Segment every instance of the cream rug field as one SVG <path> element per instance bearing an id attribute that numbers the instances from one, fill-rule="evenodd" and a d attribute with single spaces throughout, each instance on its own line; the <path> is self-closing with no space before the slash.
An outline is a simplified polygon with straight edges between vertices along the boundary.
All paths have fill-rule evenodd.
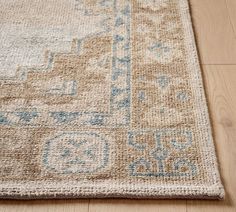
<path id="1" fill-rule="evenodd" d="M 196 49 L 187 0 L 0 0 L 0 198 L 26 199 L 43 198 L 93 198 L 114 197 L 137 198 L 207 198 L 218 199 L 223 198 L 224 192 L 219 175 L 201 74 Z"/>

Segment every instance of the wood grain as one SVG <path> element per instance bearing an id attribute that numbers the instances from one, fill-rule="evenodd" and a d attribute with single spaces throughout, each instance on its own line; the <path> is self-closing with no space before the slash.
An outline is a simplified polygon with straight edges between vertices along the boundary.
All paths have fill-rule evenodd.
<path id="1" fill-rule="evenodd" d="M 89 210 L 89 200 L 48 200 L 18 201 L 13 201 L 9 200 L 5 201 L 3 200 L 1 201 L 0 202 L 0 212 L 88 212 Z"/>
<path id="2" fill-rule="evenodd" d="M 121 199 L 123 200 L 91 200 L 90 204 L 89 209 L 90 212 L 118 212 L 122 211 L 133 212 L 181 212 L 186 212 L 186 200 L 127 200 Z"/>
<path id="3" fill-rule="evenodd" d="M 236 16 L 235 10 L 232 9 L 230 17 L 228 8 L 234 5 L 235 0 L 227 0 L 229 4 L 227 5 L 225 0 L 190 0 L 191 9 L 192 17 L 193 22 L 200 54 L 201 64 L 236 64 L 236 38 L 233 27 L 232 23 L 236 23 Z"/>
<path id="4" fill-rule="evenodd" d="M 236 212 L 236 94 L 236 65 L 222 66 L 204 66 L 204 74 L 205 78 L 211 114 L 214 132 L 215 142 L 216 147 L 220 164 L 221 171 L 224 184 L 226 191 L 226 197 L 225 201 L 187 201 L 187 212 L 196 212 L 200 210 L 203 212 Z"/>
<path id="5" fill-rule="evenodd" d="M 225 0 L 226 6 L 229 14 L 229 18 L 233 29 L 234 35 L 235 40 L 236 38 L 236 1 L 234 0 Z"/>

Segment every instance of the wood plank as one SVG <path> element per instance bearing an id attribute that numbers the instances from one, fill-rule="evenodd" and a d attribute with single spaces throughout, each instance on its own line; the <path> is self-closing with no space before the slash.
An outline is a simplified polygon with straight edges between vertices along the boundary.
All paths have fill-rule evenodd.
<path id="1" fill-rule="evenodd" d="M 229 16 L 229 10 L 227 9 L 226 0 L 189 0 L 190 4 L 192 17 L 194 28 L 195 33 L 197 40 L 198 47 L 200 54 L 201 64 L 236 64 L 236 41 L 232 25 Z M 230 0 L 232 4 L 236 0 Z M 235 9 L 230 14 L 235 13 Z M 236 16 L 234 14 L 234 19 Z"/>
<path id="2" fill-rule="evenodd" d="M 119 200 L 107 200 L 103 199 L 105 200 L 92 200 L 90 201 L 89 212 L 118 212 L 122 211 L 133 212 L 181 212 L 186 212 L 186 200 L 127 200 L 123 199 Z"/>
<path id="3" fill-rule="evenodd" d="M 226 199 L 223 201 L 187 201 L 187 212 L 196 212 L 201 210 L 201 212 L 236 212 L 236 95 L 235 97 L 236 89 L 236 66 L 205 66 L 204 68 L 205 78 L 210 108 L 213 122 L 213 126 L 215 139 L 222 176 L 226 191 Z"/>
<path id="4" fill-rule="evenodd" d="M 23 201 L 14 201 L 6 200 L 8 201 L 1 200 L 0 203 L 0 211 L 3 212 L 88 212 L 88 204 L 89 200 L 43 200 Z"/>
<path id="5" fill-rule="evenodd" d="M 224 0 L 226 1 L 226 5 L 229 13 L 229 18 L 234 32 L 234 36 L 236 40 L 236 1 L 234 0 Z"/>

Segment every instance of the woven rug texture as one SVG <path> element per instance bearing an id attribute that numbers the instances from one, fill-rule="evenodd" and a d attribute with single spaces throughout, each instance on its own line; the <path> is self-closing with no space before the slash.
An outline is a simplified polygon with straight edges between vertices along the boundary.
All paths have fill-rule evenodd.
<path id="1" fill-rule="evenodd" d="M 113 197 L 136 198 L 201 198 L 220 199 L 224 197 L 224 190 L 220 179 L 208 111 L 187 0 L 7 0 L 0 0 L 0 198 L 11 199 L 74 198 L 96 198 Z"/>

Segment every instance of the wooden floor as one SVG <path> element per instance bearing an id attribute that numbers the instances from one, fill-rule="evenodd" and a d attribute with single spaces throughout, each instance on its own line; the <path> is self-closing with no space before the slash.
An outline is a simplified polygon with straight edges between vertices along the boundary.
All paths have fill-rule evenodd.
<path id="1" fill-rule="evenodd" d="M 66 212 L 117 212 L 121 211 L 134 212 L 195 212 L 199 211 L 204 212 L 236 212 L 236 0 L 189 0 L 191 5 L 192 15 L 203 72 L 209 103 L 210 110 L 213 121 L 214 134 L 218 157 L 220 162 L 220 168 L 227 195 L 225 201 L 207 201 L 173 200 L 95 200 L 74 200 L 24 201 L 0 201 L 0 212 L 37 212 L 41 211 Z"/>

